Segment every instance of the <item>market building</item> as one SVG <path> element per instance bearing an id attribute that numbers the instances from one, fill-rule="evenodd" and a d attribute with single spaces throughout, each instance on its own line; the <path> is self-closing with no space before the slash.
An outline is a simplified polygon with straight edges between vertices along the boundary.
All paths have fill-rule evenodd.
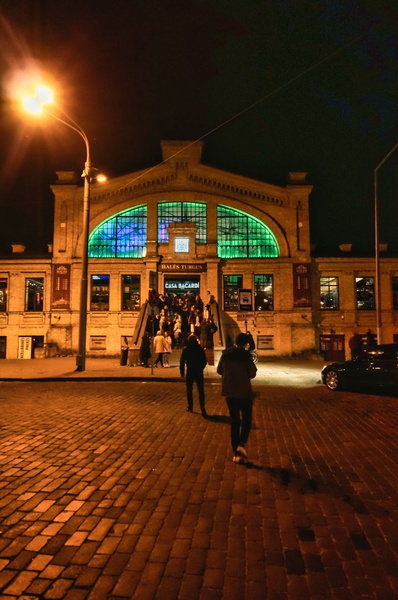
<path id="1" fill-rule="evenodd" d="M 309 200 L 312 188 L 306 181 L 306 172 L 289 172 L 285 186 L 276 186 L 214 168 L 201 162 L 202 142 L 163 141 L 161 164 L 141 171 L 113 178 L 102 184 L 92 184 L 89 247 L 89 290 L 87 304 L 87 356 L 118 356 L 125 345 L 138 349 L 145 322 L 153 302 L 148 302 L 150 290 L 169 295 L 191 292 L 212 304 L 212 312 L 219 327 L 215 344 L 219 349 L 228 345 L 240 330 L 252 332 L 259 354 L 267 357 L 323 355 L 327 360 L 349 356 L 348 340 L 355 331 L 364 336 L 368 329 L 375 331 L 375 266 L 373 257 L 354 257 L 350 245 L 340 247 L 338 256 L 321 257 L 311 252 L 309 212 Z M 53 239 L 46 256 L 29 256 L 22 244 L 14 245 L 12 254 L 0 260 L 0 357 L 5 358 L 45 357 L 77 353 L 83 244 L 82 233 L 83 190 L 74 172 L 57 172 L 57 182 L 51 187 L 54 194 L 54 218 Z M 398 260 L 383 252 L 381 262 L 383 341 L 392 342 L 398 340 Z"/>

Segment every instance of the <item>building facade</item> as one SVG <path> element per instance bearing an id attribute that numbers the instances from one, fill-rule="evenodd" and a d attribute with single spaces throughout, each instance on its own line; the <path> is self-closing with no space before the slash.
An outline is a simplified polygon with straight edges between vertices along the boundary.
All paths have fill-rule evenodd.
<path id="1" fill-rule="evenodd" d="M 201 163 L 202 142 L 164 141 L 162 145 L 163 161 L 159 166 L 91 185 L 89 255 L 89 290 L 87 302 L 87 355 L 92 356 L 117 356 L 126 342 L 139 346 L 138 324 L 146 317 L 149 290 L 171 294 L 182 294 L 188 290 L 214 303 L 219 328 L 216 346 L 227 346 L 239 331 L 251 330 L 260 356 L 289 356 L 323 355 L 326 359 L 343 358 L 348 352 L 348 340 L 355 331 L 361 334 L 376 327 L 374 258 L 354 258 L 344 247 L 340 257 L 317 257 L 311 255 L 309 212 L 309 198 L 312 188 L 306 181 L 306 173 L 290 172 L 284 188 L 226 172 Z M 83 243 L 82 235 L 83 191 L 74 172 L 57 172 L 57 183 L 52 187 L 55 202 L 53 240 L 46 257 L 29 257 L 18 244 L 11 255 L 0 261 L 0 356 L 5 359 L 77 354 Z M 383 341 L 394 341 L 398 332 L 398 263 L 397 259 L 382 257 L 381 273 Z"/>

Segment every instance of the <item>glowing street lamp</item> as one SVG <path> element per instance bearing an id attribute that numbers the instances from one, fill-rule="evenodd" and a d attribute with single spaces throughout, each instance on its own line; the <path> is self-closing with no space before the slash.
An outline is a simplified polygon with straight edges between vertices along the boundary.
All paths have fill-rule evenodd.
<path id="1" fill-rule="evenodd" d="M 90 148 L 87 136 L 83 129 L 68 115 L 63 112 L 67 120 L 63 119 L 48 110 L 47 105 L 53 103 L 53 97 L 51 91 L 43 85 L 36 86 L 34 95 L 23 97 L 23 105 L 25 109 L 32 113 L 38 114 L 43 112 L 65 125 L 79 134 L 85 143 L 86 151 L 86 159 L 84 169 L 82 175 L 84 182 L 83 219 L 82 237 L 83 241 L 82 254 L 82 267 L 80 301 L 79 325 L 78 352 L 76 362 L 76 371 L 85 371 L 86 353 L 87 321 L 88 268 L 88 256 L 89 222 L 91 183 L 94 172 L 90 157 Z"/>

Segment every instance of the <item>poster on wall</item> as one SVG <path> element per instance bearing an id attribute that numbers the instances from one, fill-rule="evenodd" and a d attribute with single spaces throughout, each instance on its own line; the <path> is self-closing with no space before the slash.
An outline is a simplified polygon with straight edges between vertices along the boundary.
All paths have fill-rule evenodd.
<path id="1" fill-rule="evenodd" d="M 250 289 L 244 289 L 240 288 L 238 291 L 238 297 L 239 311 L 245 311 L 249 312 L 253 311 L 252 294 L 252 290 Z"/>
<path id="2" fill-rule="evenodd" d="M 32 337 L 28 336 L 20 336 L 18 340 L 18 359 L 31 359 L 32 357 Z"/>
<path id="3" fill-rule="evenodd" d="M 53 265 L 53 279 L 52 302 L 52 309 L 70 309 L 70 264 Z"/>

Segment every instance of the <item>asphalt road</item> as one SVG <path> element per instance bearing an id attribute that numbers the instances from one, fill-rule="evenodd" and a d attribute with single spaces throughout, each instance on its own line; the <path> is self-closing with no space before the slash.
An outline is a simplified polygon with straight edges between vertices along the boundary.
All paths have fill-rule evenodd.
<path id="1" fill-rule="evenodd" d="M 252 462 L 245 467 L 232 462 L 227 412 L 218 383 L 206 383 L 208 420 L 203 419 L 196 404 L 194 414 L 185 413 L 185 383 L 119 381 L 2 382 L 0 392 L 0 599 L 134 600 L 387 600 L 398 598 L 398 575 L 397 398 L 354 393 L 331 393 L 320 385 L 257 385 L 253 429 L 247 449 Z"/>

